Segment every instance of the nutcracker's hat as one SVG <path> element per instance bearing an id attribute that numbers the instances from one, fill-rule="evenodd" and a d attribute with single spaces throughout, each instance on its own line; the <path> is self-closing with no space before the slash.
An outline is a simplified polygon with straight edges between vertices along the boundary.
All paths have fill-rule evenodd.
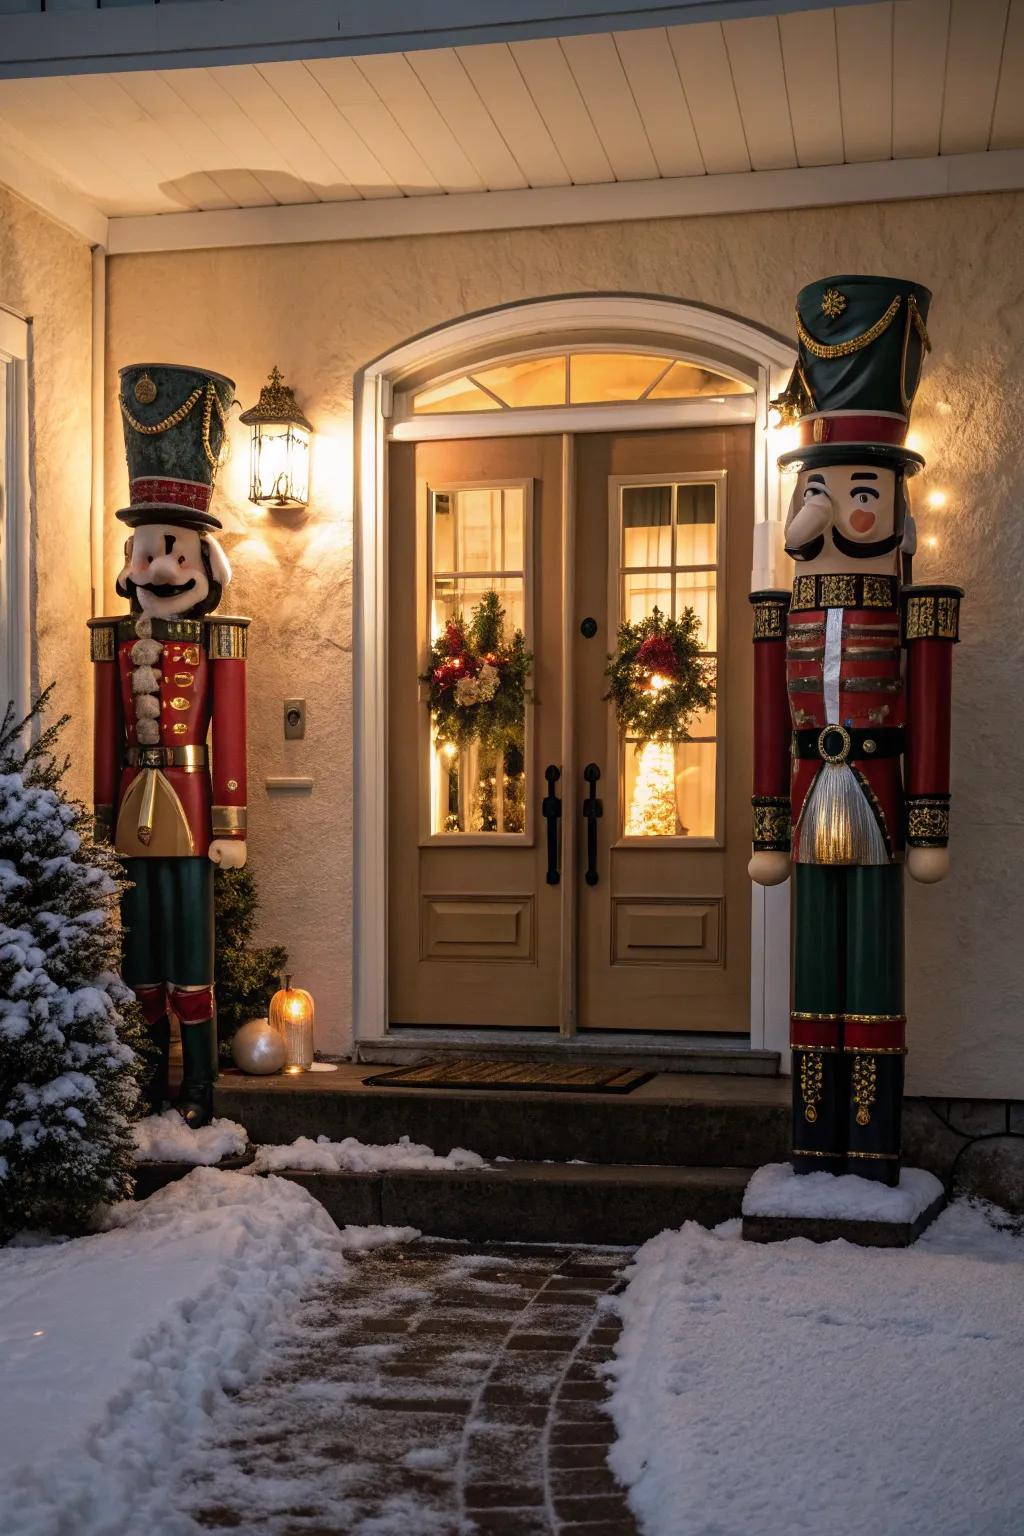
<path id="1" fill-rule="evenodd" d="M 121 368 L 119 401 L 123 422 L 131 504 L 115 515 L 132 528 L 157 523 L 206 531 L 220 529 L 221 523 L 209 510 L 224 441 L 227 413 L 234 397 L 234 382 L 221 374 L 190 366 L 166 364 L 137 364 Z"/>
<path id="2" fill-rule="evenodd" d="M 913 281 L 879 276 L 846 275 L 823 278 L 800 289 L 796 303 L 798 358 L 786 390 L 773 404 L 784 421 L 798 424 L 799 446 L 779 456 L 779 465 L 802 468 L 852 462 L 876 462 L 913 474 L 924 464 L 922 457 L 905 446 L 911 409 L 926 352 L 930 349 L 926 323 L 932 293 Z"/>

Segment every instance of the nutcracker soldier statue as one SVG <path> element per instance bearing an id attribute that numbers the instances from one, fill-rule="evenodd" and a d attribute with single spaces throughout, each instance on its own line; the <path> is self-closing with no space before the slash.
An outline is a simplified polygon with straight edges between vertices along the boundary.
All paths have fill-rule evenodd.
<path id="1" fill-rule="evenodd" d="M 223 376 L 188 367 L 150 365 L 122 368 L 120 398 L 130 482 L 130 506 L 116 514 L 130 529 L 116 591 L 130 602 L 130 614 L 90 621 L 95 681 L 94 795 L 97 835 L 113 842 L 132 884 L 123 898 L 124 977 L 140 1002 L 158 1058 L 147 1096 L 153 1111 L 160 1111 L 168 1094 L 169 1012 L 180 1021 L 184 1073 L 177 1107 L 188 1124 L 198 1128 L 210 1120 L 216 1063 L 214 1016 L 213 868 L 243 866 L 246 852 L 246 729 L 245 668 L 247 619 L 212 616 L 232 572 L 211 531 L 222 526 L 209 510 L 234 384 Z"/>
<path id="2" fill-rule="evenodd" d="M 754 592 L 755 679 L 753 880 L 765 886 L 783 882 L 795 866 L 791 1033 L 793 1061 L 793 1169 L 855 1174 L 892 1185 L 899 1182 L 905 1046 L 902 867 L 916 880 L 934 883 L 948 872 L 950 698 L 952 649 L 958 638 L 959 587 L 901 585 L 914 549 L 905 485 L 924 460 L 905 446 L 911 405 L 928 345 L 926 325 L 931 293 L 913 282 L 842 275 L 804 287 L 797 297 L 798 361 L 778 407 L 798 422 L 799 446 L 779 459 L 797 473 L 784 533 L 786 550 L 797 566 L 791 591 Z"/>

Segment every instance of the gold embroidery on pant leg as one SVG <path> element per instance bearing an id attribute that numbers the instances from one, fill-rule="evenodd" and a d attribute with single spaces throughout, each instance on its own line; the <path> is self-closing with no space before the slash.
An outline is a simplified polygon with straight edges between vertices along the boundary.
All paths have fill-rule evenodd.
<path id="1" fill-rule="evenodd" d="M 852 1093 L 853 1103 L 857 1106 L 856 1115 L 856 1124 L 865 1128 L 870 1122 L 870 1111 L 876 1100 L 877 1094 L 877 1063 L 872 1055 L 857 1055 L 853 1061 L 852 1082 Z"/>
<path id="2" fill-rule="evenodd" d="M 800 1081 L 801 1093 L 804 1103 L 804 1118 L 809 1123 L 816 1123 L 818 1116 L 817 1106 L 822 1097 L 823 1063 L 821 1055 L 815 1052 L 802 1055 L 800 1066 Z"/>

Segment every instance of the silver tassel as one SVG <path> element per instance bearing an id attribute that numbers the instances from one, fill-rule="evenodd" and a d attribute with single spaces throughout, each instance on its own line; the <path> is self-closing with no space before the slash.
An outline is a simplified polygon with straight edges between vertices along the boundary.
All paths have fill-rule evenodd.
<path id="1" fill-rule="evenodd" d="M 809 793 L 799 824 L 798 862 L 823 865 L 875 865 L 889 863 L 888 855 L 878 824 L 863 789 L 848 764 L 824 763 Z"/>

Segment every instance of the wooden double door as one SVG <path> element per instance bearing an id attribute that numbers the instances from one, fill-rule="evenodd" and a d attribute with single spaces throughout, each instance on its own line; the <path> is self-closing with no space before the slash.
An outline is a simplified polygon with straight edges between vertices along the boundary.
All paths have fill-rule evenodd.
<path id="1" fill-rule="evenodd" d="M 747 600 L 753 525 L 753 429 L 737 426 L 670 431 L 561 435 L 393 444 L 390 451 L 389 612 L 389 1009 L 393 1025 L 745 1033 L 749 1027 L 750 959 L 749 817 L 751 650 Z M 717 705 L 691 725 L 690 740 L 676 745 L 631 741 L 620 732 L 608 701 L 605 669 L 622 620 L 637 621 L 656 607 L 671 615 L 693 607 L 717 671 Z M 495 599 L 504 611 L 504 642 L 519 628 L 534 659 L 526 702 L 498 738 L 467 740 L 453 723 L 503 677 L 501 648 L 489 674 L 473 641 L 473 621 Z M 459 663 L 472 678 L 458 694 L 443 670 L 449 712 L 441 723 L 430 708 L 431 649 L 459 661 L 459 620 L 468 637 Z"/>

